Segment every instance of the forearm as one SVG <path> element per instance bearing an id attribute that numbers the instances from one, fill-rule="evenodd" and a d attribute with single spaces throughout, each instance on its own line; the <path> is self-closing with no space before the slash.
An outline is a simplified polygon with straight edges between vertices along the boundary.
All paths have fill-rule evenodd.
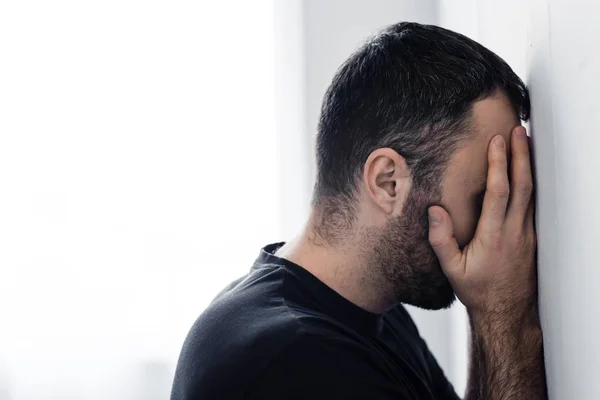
<path id="1" fill-rule="evenodd" d="M 471 400 L 528 399 L 547 399 L 543 354 L 542 333 L 538 322 L 529 320 L 512 323 L 506 323 L 507 318 L 497 317 L 470 317 L 472 334 L 471 349 L 471 361 L 466 399 Z"/>

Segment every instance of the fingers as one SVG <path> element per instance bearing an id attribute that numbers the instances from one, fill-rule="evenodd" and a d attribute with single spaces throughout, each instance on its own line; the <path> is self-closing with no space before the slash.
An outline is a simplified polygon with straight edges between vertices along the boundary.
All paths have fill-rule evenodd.
<path id="1" fill-rule="evenodd" d="M 503 137 L 499 135 L 492 139 L 488 151 L 488 171 L 486 187 L 481 216 L 479 220 L 476 235 L 495 235 L 502 230 L 504 222 L 510 193 L 510 189 L 507 172 L 507 164 L 506 145 Z"/>
<path id="2" fill-rule="evenodd" d="M 511 171 L 511 196 L 508 211 L 507 218 L 516 222 L 521 223 L 525 220 L 530 203 L 533 187 L 529 141 L 524 127 L 518 126 L 513 131 L 511 137 L 512 154 Z"/>
<path id="3" fill-rule="evenodd" d="M 462 254 L 457 242 L 453 235 L 453 230 L 452 223 L 448 214 L 443 208 L 437 206 L 429 207 L 429 241 L 436 254 L 444 272 L 448 277 L 452 276 L 455 277 L 464 274 L 464 264 Z"/>

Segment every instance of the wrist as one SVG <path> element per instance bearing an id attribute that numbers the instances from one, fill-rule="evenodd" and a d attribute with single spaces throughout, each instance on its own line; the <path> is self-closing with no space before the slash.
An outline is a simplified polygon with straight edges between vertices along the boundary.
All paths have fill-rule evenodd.
<path id="1" fill-rule="evenodd" d="M 532 327 L 539 327 L 540 325 L 537 303 L 537 297 L 534 297 L 513 302 L 503 301 L 489 302 L 468 307 L 467 310 L 471 322 L 480 322 L 487 325 L 499 325 L 513 327 L 523 326 Z"/>
<path id="2" fill-rule="evenodd" d="M 498 310 L 485 312 L 468 310 L 469 319 L 473 333 L 478 339 L 495 338 L 502 337 L 505 343 L 514 340 L 516 344 L 520 344 L 523 340 L 534 345 L 542 342 L 542 331 L 537 312 L 499 312 Z"/>

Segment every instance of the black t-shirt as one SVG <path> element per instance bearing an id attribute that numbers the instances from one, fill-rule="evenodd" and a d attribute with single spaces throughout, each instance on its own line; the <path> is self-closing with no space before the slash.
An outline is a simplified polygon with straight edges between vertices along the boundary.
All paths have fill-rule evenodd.
<path id="1" fill-rule="evenodd" d="M 224 289 L 195 322 L 183 346 L 173 384 L 171 399 L 259 399 L 263 400 L 306 399 L 413 399 L 459 399 L 416 329 L 406 309 L 400 305 L 383 315 L 373 314 L 351 303 L 300 266 L 273 255 L 280 243 L 264 247 L 249 274 Z"/>

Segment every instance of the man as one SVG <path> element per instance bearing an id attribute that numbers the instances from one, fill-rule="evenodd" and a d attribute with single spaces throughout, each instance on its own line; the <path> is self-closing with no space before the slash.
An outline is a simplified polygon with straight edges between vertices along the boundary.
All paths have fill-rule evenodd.
<path id="1" fill-rule="evenodd" d="M 432 309 L 448 308 L 457 296 L 468 309 L 472 333 L 471 360 L 467 399 L 546 399 L 541 330 L 537 310 L 532 184 L 528 138 L 519 120 L 529 118 L 529 99 L 526 87 L 505 62 L 484 47 L 463 36 L 438 27 L 403 22 L 387 28 L 354 53 L 337 72 L 325 96 L 317 136 L 317 175 L 311 214 L 303 232 L 292 243 L 267 245 L 248 274 L 224 290 L 196 322 L 183 346 L 172 391 L 172 399 L 458 399 L 401 303 Z"/>

